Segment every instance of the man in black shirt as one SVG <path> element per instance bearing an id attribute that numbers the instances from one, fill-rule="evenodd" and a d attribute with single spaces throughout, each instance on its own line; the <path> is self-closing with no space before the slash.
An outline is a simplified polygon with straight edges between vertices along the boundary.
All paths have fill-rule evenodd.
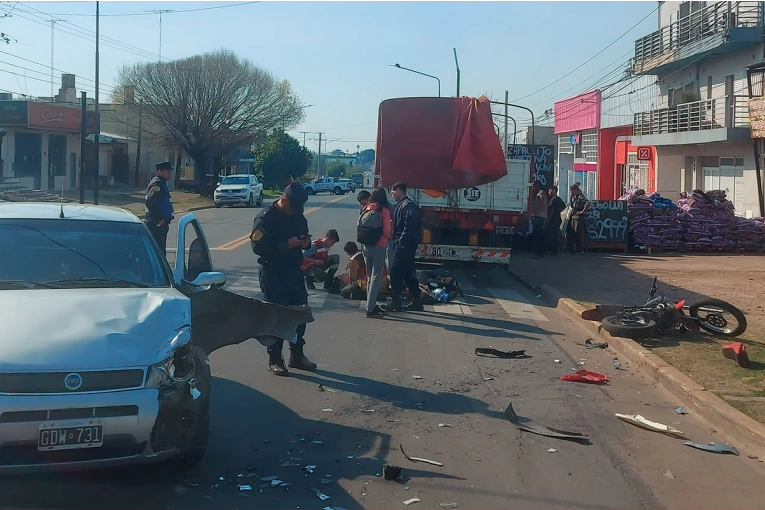
<path id="1" fill-rule="evenodd" d="M 307 305 L 308 298 L 301 266 L 303 262 L 303 249 L 308 248 L 311 244 L 307 221 L 303 214 L 304 205 L 308 197 L 303 187 L 297 183 L 293 183 L 288 186 L 280 199 L 264 209 L 256 216 L 250 238 L 253 252 L 259 256 L 260 269 L 259 274 L 260 287 L 267 301 L 282 305 Z M 297 327 L 294 342 L 290 342 L 290 352 L 289 367 L 310 371 L 314 371 L 317 366 L 306 358 L 303 351 L 305 343 L 304 336 L 307 325 L 303 324 Z M 282 355 L 283 341 L 279 340 L 267 348 L 269 356 L 269 369 L 274 375 L 287 376 L 288 372 Z"/>
<path id="2" fill-rule="evenodd" d="M 562 211 L 566 209 L 566 204 L 558 195 L 558 187 L 553 185 L 548 190 L 549 199 L 546 231 L 548 243 L 548 249 L 552 255 L 558 255 L 560 244 L 560 234 L 562 221 L 561 216 Z"/>
<path id="3" fill-rule="evenodd" d="M 421 241 L 421 229 L 419 209 L 416 203 L 407 197 L 406 186 L 403 182 L 397 182 L 391 188 L 391 196 L 397 202 L 393 217 L 393 235 L 394 247 L 392 259 L 390 263 L 390 281 L 392 289 L 392 303 L 384 307 L 386 311 L 393 312 L 402 311 L 401 296 L 405 284 L 413 301 L 404 310 L 409 311 L 422 311 L 423 307 L 420 297 L 420 290 L 415 268 L 415 257 L 416 251 Z"/>

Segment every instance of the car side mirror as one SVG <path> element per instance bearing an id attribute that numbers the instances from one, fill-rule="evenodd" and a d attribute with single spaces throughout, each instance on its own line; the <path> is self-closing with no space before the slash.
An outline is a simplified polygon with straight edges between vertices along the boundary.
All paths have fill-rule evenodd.
<path id="1" fill-rule="evenodd" d="M 187 282 L 192 286 L 197 287 L 209 287 L 214 285 L 223 286 L 226 282 L 226 277 L 224 273 L 220 272 L 202 272 L 192 281 Z"/>

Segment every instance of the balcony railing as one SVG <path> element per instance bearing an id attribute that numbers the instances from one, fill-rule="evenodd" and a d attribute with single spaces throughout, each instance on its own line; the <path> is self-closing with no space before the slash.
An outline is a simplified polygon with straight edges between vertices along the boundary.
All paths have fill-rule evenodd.
<path id="1" fill-rule="evenodd" d="M 747 96 L 725 96 L 723 97 L 681 104 L 673 108 L 664 108 L 635 114 L 633 127 L 635 136 L 689 132 L 732 127 L 749 127 L 748 100 Z"/>
<path id="2" fill-rule="evenodd" d="M 736 2 L 717 2 L 680 19 L 636 41 L 634 61 L 638 63 L 643 60 L 655 58 L 664 54 L 690 45 L 716 34 L 725 34 L 732 28 L 763 27 L 761 2 L 753 1 L 738 1 Z"/>

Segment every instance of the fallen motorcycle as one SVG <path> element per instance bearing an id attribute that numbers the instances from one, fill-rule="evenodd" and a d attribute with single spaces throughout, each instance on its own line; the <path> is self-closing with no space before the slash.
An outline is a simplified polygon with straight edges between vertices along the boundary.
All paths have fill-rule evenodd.
<path id="1" fill-rule="evenodd" d="M 661 335 L 672 334 L 702 329 L 715 335 L 730 337 L 740 336 L 746 331 L 747 321 L 742 312 L 734 306 L 724 301 L 716 299 L 702 299 L 687 307 L 685 299 L 679 302 L 670 299 L 658 290 L 656 277 L 651 287 L 648 300 L 641 306 L 629 306 L 599 305 L 596 309 L 583 312 L 582 317 L 589 320 L 600 320 L 602 328 L 613 336 L 629 338 L 643 338 L 657 334 Z"/>

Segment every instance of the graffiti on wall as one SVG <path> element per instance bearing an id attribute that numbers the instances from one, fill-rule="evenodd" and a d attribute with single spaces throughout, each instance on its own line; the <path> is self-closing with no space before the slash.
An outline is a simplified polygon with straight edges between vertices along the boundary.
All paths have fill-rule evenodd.
<path id="1" fill-rule="evenodd" d="M 508 158 L 516 160 L 528 160 L 532 162 L 533 168 L 533 183 L 539 183 L 545 190 L 554 183 L 554 145 L 537 145 L 533 146 L 525 145 L 512 145 L 508 146 Z"/>

